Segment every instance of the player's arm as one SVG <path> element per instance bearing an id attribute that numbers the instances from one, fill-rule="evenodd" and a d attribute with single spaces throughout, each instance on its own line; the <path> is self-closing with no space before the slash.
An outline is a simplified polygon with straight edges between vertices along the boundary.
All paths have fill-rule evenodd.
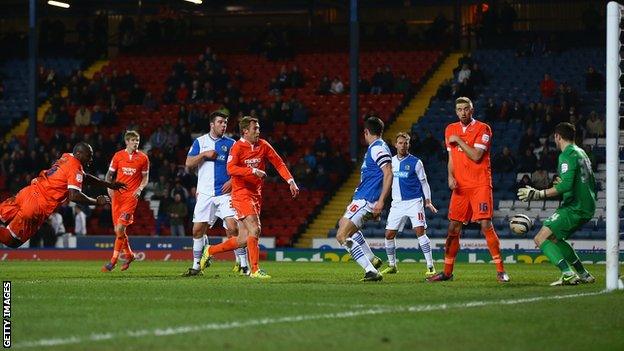
<path id="1" fill-rule="evenodd" d="M 475 147 L 471 147 L 463 141 L 460 137 L 456 135 L 449 136 L 449 143 L 456 143 L 462 150 L 471 160 L 475 162 L 479 162 L 487 148 L 488 147 L 480 147 L 479 145 L 475 145 Z"/>
<path id="2" fill-rule="evenodd" d="M 110 203 L 110 198 L 105 195 L 99 195 L 95 199 L 90 197 L 85 194 L 80 190 L 72 188 L 70 188 L 68 197 L 70 201 L 83 204 L 92 205 L 102 205 Z"/>
<path id="3" fill-rule="evenodd" d="M 432 203 L 431 198 L 431 191 L 424 168 L 424 165 L 420 159 L 416 165 L 416 173 L 421 184 L 425 201 L 425 207 L 429 208 L 434 214 L 437 213 L 437 209 L 435 207 Z"/>
<path id="4" fill-rule="evenodd" d="M 378 200 L 375 204 L 373 208 L 373 215 L 376 217 L 380 215 L 383 208 L 385 204 L 385 200 L 389 194 L 392 187 L 393 177 L 392 167 L 391 162 L 381 165 L 381 169 L 383 173 L 383 177 L 382 190 L 380 196 Z"/>
<path id="5" fill-rule="evenodd" d="M 547 198 L 557 197 L 561 194 L 571 191 L 573 189 L 575 174 L 578 170 L 578 166 L 576 160 L 568 160 L 564 159 L 560 159 L 559 174 L 560 181 L 557 182 L 553 187 L 543 190 L 539 190 L 529 186 L 524 187 L 519 189 L 517 195 L 520 200 L 526 202 L 535 200 L 539 200 Z"/>
<path id="6" fill-rule="evenodd" d="M 235 143 L 230 152 L 226 166 L 227 171 L 230 176 L 243 176 L 256 175 L 255 168 L 251 168 L 244 166 L 240 166 L 240 157 L 239 153 L 240 153 L 239 149 Z M 265 173 L 259 170 L 258 171 Z"/>
<path id="7" fill-rule="evenodd" d="M 200 153 L 200 148 L 199 143 L 197 139 L 195 139 L 186 157 L 185 166 L 189 168 L 194 168 L 201 164 L 202 162 L 207 161 L 213 161 L 217 158 L 217 154 L 215 150 L 208 150 Z"/>
<path id="8" fill-rule="evenodd" d="M 285 164 L 283 160 L 270 144 L 266 142 L 267 146 L 267 157 L 269 161 L 276 169 L 282 178 L 289 184 L 291 193 L 294 198 L 299 194 L 299 189 L 292 175 Z"/>
<path id="9" fill-rule="evenodd" d="M 113 190 L 126 189 L 126 185 L 125 183 L 113 181 L 113 177 L 111 174 L 109 177 L 110 169 L 107 173 L 105 180 L 103 180 L 95 176 L 85 172 L 85 181 L 90 184 L 93 185 L 105 187 Z"/>
<path id="10" fill-rule="evenodd" d="M 375 146 L 371 148 L 371 153 L 372 157 L 375 162 L 383 172 L 383 179 L 381 192 L 378 201 L 374 204 L 373 209 L 373 216 L 378 217 L 383 209 L 385 204 L 385 200 L 389 194 L 392 187 L 393 178 L 392 165 L 392 159 L 391 155 L 388 150 L 380 146 Z"/>
<path id="11" fill-rule="evenodd" d="M 141 170 L 142 178 L 141 182 L 134 194 L 134 197 L 138 199 L 143 191 L 147 185 L 149 181 L 149 161 L 146 157 L 146 160 Z"/>
<path id="12" fill-rule="evenodd" d="M 448 161 L 447 165 L 448 181 L 448 185 L 450 189 L 450 190 L 454 190 L 457 186 L 456 179 L 455 181 L 454 175 L 454 171 L 452 159 L 452 154 L 449 148 L 448 151 Z"/>

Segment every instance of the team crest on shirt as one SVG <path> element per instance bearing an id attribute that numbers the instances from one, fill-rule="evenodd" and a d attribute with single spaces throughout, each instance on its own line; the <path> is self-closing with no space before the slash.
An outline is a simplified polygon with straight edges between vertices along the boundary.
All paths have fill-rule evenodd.
<path id="1" fill-rule="evenodd" d="M 83 179 L 83 178 L 82 174 L 76 174 L 76 177 L 75 178 L 78 183 L 82 183 Z"/>
<path id="2" fill-rule="evenodd" d="M 410 169 L 410 165 L 406 165 L 405 168 L 405 170 L 409 171 Z"/>
<path id="3" fill-rule="evenodd" d="M 483 134 L 482 139 L 482 141 L 486 143 L 489 142 L 490 138 L 490 136 L 486 134 Z"/>
<path id="4" fill-rule="evenodd" d="M 226 145 L 222 145 L 221 148 L 221 149 L 223 152 L 227 152 L 228 149 Z"/>
<path id="5" fill-rule="evenodd" d="M 568 168 L 568 164 L 566 163 L 562 163 L 561 168 L 561 172 L 562 174 L 566 172 L 567 172 Z"/>

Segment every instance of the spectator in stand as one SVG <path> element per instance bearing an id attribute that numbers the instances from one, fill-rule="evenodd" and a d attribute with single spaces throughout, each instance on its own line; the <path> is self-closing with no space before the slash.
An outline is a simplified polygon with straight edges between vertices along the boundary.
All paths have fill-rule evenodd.
<path id="1" fill-rule="evenodd" d="M 93 112 L 91 116 L 91 124 L 95 126 L 97 126 L 101 125 L 104 121 L 105 117 L 105 113 L 100 110 L 100 106 L 96 104 L 93 108 Z"/>
<path id="2" fill-rule="evenodd" d="M 459 72 L 458 71 L 457 81 L 459 84 L 463 84 L 468 82 L 471 76 L 471 71 L 468 65 L 469 64 L 464 64 Z"/>
<path id="3" fill-rule="evenodd" d="M 528 187 L 526 186 L 532 187 L 533 185 L 533 183 L 529 175 L 527 174 L 525 174 L 516 185 L 516 191 L 521 188 Z"/>
<path id="4" fill-rule="evenodd" d="M 75 125 L 79 127 L 91 125 L 91 113 L 83 104 L 76 112 L 74 117 L 74 121 Z"/>
<path id="5" fill-rule="evenodd" d="M 513 106 L 509 112 L 509 119 L 519 120 L 523 120 L 523 119 L 526 114 L 526 112 L 523 105 L 517 100 L 516 100 L 513 105 Z"/>
<path id="6" fill-rule="evenodd" d="M 371 79 L 371 94 L 381 94 L 383 90 L 384 82 L 384 74 L 382 73 L 382 69 L 381 67 L 377 67 L 375 72 Z"/>
<path id="7" fill-rule="evenodd" d="M 135 83 L 132 89 L 129 94 L 128 101 L 129 104 L 136 105 L 141 105 L 143 102 L 146 94 L 144 89 L 140 87 L 139 83 Z"/>
<path id="8" fill-rule="evenodd" d="M 434 138 L 432 132 L 428 131 L 425 138 L 422 143 L 422 147 L 421 147 L 423 154 L 423 156 L 428 156 L 435 155 L 440 151 L 441 147 L 441 145 L 439 141 Z"/>
<path id="9" fill-rule="evenodd" d="M 185 83 L 181 83 L 175 95 L 176 101 L 181 104 L 186 104 L 189 98 L 189 92 L 187 88 Z"/>
<path id="10" fill-rule="evenodd" d="M 369 81 L 364 78 L 360 77 L 358 79 L 358 90 L 360 94 L 370 94 L 371 92 L 371 87 Z"/>
<path id="11" fill-rule="evenodd" d="M 558 152 L 551 148 L 547 142 L 542 149 L 540 156 L 540 164 L 542 168 L 550 172 L 556 172 L 557 168 L 558 160 Z"/>
<path id="12" fill-rule="evenodd" d="M 331 92 L 330 91 L 332 82 L 330 81 L 328 76 L 324 75 L 321 80 L 319 84 L 319 87 L 316 94 L 327 95 Z"/>
<path id="13" fill-rule="evenodd" d="M 80 206 L 76 205 L 78 206 L 73 207 L 75 208 L 75 217 L 74 234 L 77 235 L 87 235 L 86 216 L 86 215 Z"/>
<path id="14" fill-rule="evenodd" d="M 276 96 L 281 94 L 282 92 L 281 86 L 276 78 L 272 78 L 269 85 L 269 95 L 273 95 Z"/>
<path id="15" fill-rule="evenodd" d="M 276 78 L 276 80 L 279 86 L 280 90 L 282 90 L 288 87 L 288 73 L 287 69 L 285 65 L 281 65 L 280 71 Z"/>
<path id="16" fill-rule="evenodd" d="M 510 108 L 508 100 L 504 100 L 501 105 L 497 118 L 497 120 L 501 121 L 506 122 L 510 119 Z"/>
<path id="17" fill-rule="evenodd" d="M 168 86 L 163 94 L 162 99 L 163 104 L 168 105 L 175 103 L 176 93 L 174 89 L 173 86 Z"/>
<path id="18" fill-rule="evenodd" d="M 331 151 L 331 143 L 329 139 L 328 139 L 323 131 L 321 131 L 319 135 L 316 139 L 313 146 L 315 154 L 324 153 L 329 154 Z"/>
<path id="19" fill-rule="evenodd" d="M 536 165 L 538 161 L 536 157 L 531 148 L 526 148 L 521 156 L 518 161 L 518 172 L 524 172 L 531 173 L 536 170 Z"/>
<path id="20" fill-rule="evenodd" d="M 382 76 L 382 92 L 385 93 L 392 93 L 394 86 L 395 82 L 395 79 L 391 69 L 389 65 L 386 65 Z"/>
<path id="21" fill-rule="evenodd" d="M 155 194 L 153 198 L 159 200 L 159 204 L 157 214 L 155 229 L 155 233 L 158 237 L 161 233 L 163 226 L 169 226 L 169 218 L 168 211 L 171 204 L 173 200 L 170 196 L 170 191 L 171 187 L 169 183 L 165 183 L 165 188 L 161 196 L 157 197 Z"/>
<path id="22" fill-rule="evenodd" d="M 518 149 L 520 153 L 524 153 L 524 151 L 528 149 L 532 150 L 540 146 L 541 146 L 540 140 L 539 139 L 535 134 L 533 128 L 529 127 L 520 139 L 519 143 L 519 147 Z"/>
<path id="23" fill-rule="evenodd" d="M 330 92 L 333 94 L 342 94 L 344 91 L 344 85 L 343 83 L 337 75 L 333 80 L 330 87 Z"/>
<path id="24" fill-rule="evenodd" d="M 493 165 L 493 170 L 496 172 L 508 173 L 514 171 L 516 164 L 515 158 L 513 156 L 509 147 L 505 146 L 500 154 L 496 156 Z"/>
<path id="25" fill-rule="evenodd" d="M 484 109 L 484 114 L 486 122 L 487 121 L 493 121 L 497 119 L 499 109 L 493 98 L 490 97 L 488 100 Z"/>
<path id="26" fill-rule="evenodd" d="M 470 77 L 470 83 L 474 86 L 481 86 L 486 84 L 486 80 L 484 72 L 482 71 L 477 63 L 473 63 L 471 70 Z"/>
<path id="27" fill-rule="evenodd" d="M 590 114 L 589 118 L 586 123 L 587 136 L 592 137 L 605 137 L 605 121 L 601 118 L 599 119 L 597 114 L 594 110 Z"/>
<path id="28" fill-rule="evenodd" d="M 156 148 L 160 149 L 164 147 L 167 141 L 166 139 L 167 137 L 166 132 L 164 131 L 162 126 L 158 126 L 156 131 L 153 133 L 149 139 L 149 143 L 150 143 L 152 148 Z"/>
<path id="29" fill-rule="evenodd" d="M 170 205 L 169 210 L 171 236 L 185 236 L 185 230 L 184 225 L 188 214 L 188 209 L 186 204 L 182 201 L 182 197 L 178 192 L 174 196 L 174 202 Z"/>
<path id="30" fill-rule="evenodd" d="M 317 165 L 317 159 L 315 153 L 314 154 L 310 148 L 306 148 L 304 154 L 303 158 L 304 160 L 310 168 L 315 169 Z"/>
<path id="31" fill-rule="evenodd" d="M 292 123 L 299 124 L 303 124 L 307 123 L 308 119 L 308 111 L 304 105 L 301 102 L 297 101 L 296 102 L 292 108 Z"/>
<path id="32" fill-rule="evenodd" d="M 544 120 L 542 123 L 540 131 L 540 137 L 548 138 L 549 137 L 553 134 L 554 130 L 555 127 L 557 123 L 553 118 L 551 114 L 550 113 L 545 115 Z"/>
<path id="33" fill-rule="evenodd" d="M 536 170 L 532 173 L 531 180 L 532 178 L 533 186 L 537 189 L 547 189 L 549 188 L 551 183 L 550 180 L 548 172 L 544 169 L 542 168 L 540 164 L 537 165 L 537 170 Z"/>
<path id="34" fill-rule="evenodd" d="M 394 88 L 394 92 L 402 94 L 410 94 L 412 85 L 412 83 L 405 73 L 402 72 L 399 77 L 400 78 L 396 80 Z"/>
<path id="35" fill-rule="evenodd" d="M 145 110 L 152 112 L 157 110 L 158 108 L 158 104 L 156 100 L 153 96 L 151 92 L 146 92 L 142 104 Z"/>
<path id="36" fill-rule="evenodd" d="M 273 145 L 280 155 L 287 157 L 293 154 L 296 150 L 295 144 L 293 140 L 287 135 L 289 134 L 284 133 L 279 141 L 274 144 Z"/>
<path id="37" fill-rule="evenodd" d="M 189 101 L 192 103 L 196 103 L 202 100 L 203 99 L 203 95 L 201 89 L 199 85 L 199 81 L 197 80 L 193 80 L 191 84 L 191 88 L 189 94 Z"/>
<path id="38" fill-rule="evenodd" d="M 556 82 L 551 78 L 550 74 L 546 73 L 544 76 L 544 78 L 540 84 L 540 91 L 543 102 L 548 103 L 552 103 L 555 97 L 557 86 Z"/>
<path id="39" fill-rule="evenodd" d="M 290 87 L 295 88 L 302 88 L 304 85 L 304 78 L 301 72 L 299 71 L 298 66 L 294 65 L 291 70 L 288 76 L 288 82 Z"/>
<path id="40" fill-rule="evenodd" d="M 189 193 L 187 189 L 182 185 L 181 180 L 182 179 L 176 178 L 175 184 L 173 188 L 171 189 L 170 196 L 173 200 L 177 194 L 181 196 L 181 200 L 185 202 L 189 195 Z M 177 167 L 174 163 L 170 163 L 170 165 L 175 167 L 177 172 Z"/>
<path id="41" fill-rule="evenodd" d="M 604 78 L 601 74 L 597 72 L 593 66 L 590 66 L 587 71 L 585 79 L 586 81 L 586 90 L 590 92 L 600 91 L 604 90 L 605 85 Z"/>

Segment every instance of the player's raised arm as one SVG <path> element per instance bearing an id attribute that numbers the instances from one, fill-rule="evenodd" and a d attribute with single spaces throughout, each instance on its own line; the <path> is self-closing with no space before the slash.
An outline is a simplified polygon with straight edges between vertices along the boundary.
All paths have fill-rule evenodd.
<path id="1" fill-rule="evenodd" d="M 254 174 L 253 169 L 245 166 L 240 166 L 240 157 L 239 153 L 241 152 L 236 142 L 232 147 L 229 154 L 226 168 L 229 175 L 232 176 L 246 176 Z"/>
<path id="2" fill-rule="evenodd" d="M 195 139 L 186 157 L 185 166 L 189 168 L 194 168 L 198 166 L 205 161 L 213 161 L 217 158 L 217 154 L 215 150 L 208 150 L 200 153 L 200 149 L 199 140 Z"/>

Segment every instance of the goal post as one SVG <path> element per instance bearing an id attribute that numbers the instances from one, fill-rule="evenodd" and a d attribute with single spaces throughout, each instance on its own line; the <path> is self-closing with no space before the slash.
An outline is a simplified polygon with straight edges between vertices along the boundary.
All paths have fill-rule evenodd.
<path id="1" fill-rule="evenodd" d="M 606 290 L 610 291 L 623 288 L 619 278 L 619 174 L 619 126 L 621 102 L 620 98 L 621 90 L 620 81 L 621 71 L 620 66 L 621 62 L 620 47 L 621 21 L 624 7 L 613 0 L 607 4 L 606 77 L 606 185 Z"/>

